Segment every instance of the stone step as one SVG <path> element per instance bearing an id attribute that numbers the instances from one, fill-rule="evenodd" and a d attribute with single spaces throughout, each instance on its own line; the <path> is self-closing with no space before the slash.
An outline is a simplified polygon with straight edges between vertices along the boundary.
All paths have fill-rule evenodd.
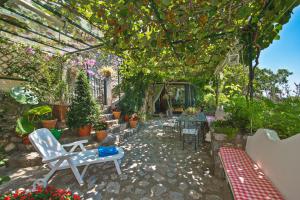
<path id="1" fill-rule="evenodd" d="M 109 128 L 113 126 L 114 125 L 115 125 L 119 124 L 119 120 L 115 119 L 111 120 L 107 120 L 105 121 L 107 124 Z"/>
<path id="2" fill-rule="evenodd" d="M 104 114 L 100 115 L 101 120 L 102 119 L 109 120 L 113 120 L 114 119 L 113 114 L 109 113 L 108 114 Z"/>
<path id="3" fill-rule="evenodd" d="M 113 125 L 107 129 L 107 133 L 115 134 L 119 132 L 120 132 L 120 130 L 121 126 L 119 124 L 115 124 Z"/>
<path id="4" fill-rule="evenodd" d="M 127 129 L 128 125 L 128 123 L 124 122 L 126 123 L 122 123 L 118 124 L 120 125 L 120 131 L 125 131 L 123 130 Z"/>
<path id="5" fill-rule="evenodd" d="M 102 109 L 102 112 L 105 113 L 109 113 L 111 110 L 111 106 L 105 105 L 104 105 Z"/>

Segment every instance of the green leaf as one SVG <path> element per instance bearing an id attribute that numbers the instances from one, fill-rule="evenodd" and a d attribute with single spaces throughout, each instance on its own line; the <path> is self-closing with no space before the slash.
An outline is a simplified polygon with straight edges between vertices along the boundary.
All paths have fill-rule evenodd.
<path id="1" fill-rule="evenodd" d="M 52 108 L 48 106 L 38 106 L 40 107 L 36 107 L 27 111 L 26 114 L 28 115 L 32 115 L 39 116 L 47 114 L 52 112 Z"/>
<path id="2" fill-rule="evenodd" d="M 29 90 L 24 87 L 19 87 L 19 86 L 11 89 L 10 93 L 11 97 L 12 97 L 18 102 L 22 104 L 27 104 L 34 105 L 38 104 L 38 99 L 34 94 L 33 92 Z"/>
<path id="3" fill-rule="evenodd" d="M 27 118 L 23 117 L 17 119 L 16 131 L 18 134 L 22 136 L 22 135 L 26 135 L 34 131 L 35 127 L 34 126 Z"/>
<path id="4" fill-rule="evenodd" d="M 8 176 L 1 176 L 0 179 L 0 185 L 4 183 L 4 182 L 8 182 L 10 179 L 10 177 Z"/>
<path id="5" fill-rule="evenodd" d="M 170 5 L 171 1 L 172 0 L 162 0 L 162 3 L 167 6 Z"/>

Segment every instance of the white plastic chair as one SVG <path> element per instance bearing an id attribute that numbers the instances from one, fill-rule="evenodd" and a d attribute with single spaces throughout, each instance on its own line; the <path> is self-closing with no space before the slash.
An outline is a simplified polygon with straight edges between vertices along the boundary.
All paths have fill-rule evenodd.
<path id="1" fill-rule="evenodd" d="M 34 147 L 38 152 L 42 158 L 42 162 L 47 164 L 51 171 L 41 179 L 36 180 L 33 185 L 35 187 L 42 184 L 45 188 L 48 181 L 54 173 L 58 170 L 66 169 L 70 168 L 79 184 L 84 185 L 83 178 L 89 165 L 104 162 L 113 161 L 115 165 L 118 174 L 121 174 L 120 166 L 118 161 L 124 156 L 124 152 L 122 148 L 118 147 L 117 146 L 118 154 L 110 156 L 103 157 L 99 157 L 98 153 L 98 149 L 86 150 L 83 144 L 88 142 L 88 140 L 77 141 L 73 143 L 61 145 L 48 129 L 44 128 L 33 131 L 29 136 L 29 139 Z M 80 166 L 85 166 L 80 175 L 78 168 Z M 72 147 L 68 153 L 63 147 Z M 82 150 L 79 152 L 74 152 L 78 146 Z"/>

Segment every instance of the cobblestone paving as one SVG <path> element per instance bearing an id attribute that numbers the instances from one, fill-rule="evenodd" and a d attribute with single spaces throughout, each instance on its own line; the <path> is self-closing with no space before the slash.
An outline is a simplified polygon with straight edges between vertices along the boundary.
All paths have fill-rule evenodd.
<path id="1" fill-rule="evenodd" d="M 181 200 L 185 199 L 190 200 L 196 199 L 213 200 L 229 199 L 224 197 L 225 181 L 218 179 L 211 174 L 212 162 L 208 152 L 210 147 L 208 144 L 202 145 L 195 151 L 192 144 L 187 144 L 185 150 L 182 150 L 182 144 L 177 133 L 164 133 L 161 128 L 161 122 L 157 121 L 150 121 L 135 135 L 129 138 L 121 145 L 125 151 L 125 156 L 121 164 L 122 175 L 118 176 L 112 163 L 99 164 L 90 166 L 84 179 L 86 184 L 80 188 L 70 170 L 59 171 L 49 183 L 57 187 L 68 188 L 80 194 L 85 199 L 100 199 L 109 200 L 113 199 L 136 200 L 160 199 L 173 200 Z M 26 169 L 15 171 L 12 175 L 13 181 L 7 185 L 2 190 L 19 187 L 27 187 L 32 184 L 33 178 L 38 178 L 47 171 L 42 167 Z"/>

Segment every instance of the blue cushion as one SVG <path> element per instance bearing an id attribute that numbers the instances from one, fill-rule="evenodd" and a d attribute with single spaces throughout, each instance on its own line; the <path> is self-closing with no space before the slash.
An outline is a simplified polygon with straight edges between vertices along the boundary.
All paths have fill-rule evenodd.
<path id="1" fill-rule="evenodd" d="M 104 157 L 118 154 L 118 151 L 116 147 L 114 146 L 100 146 L 99 148 L 98 146 L 98 151 L 99 157 Z"/>

